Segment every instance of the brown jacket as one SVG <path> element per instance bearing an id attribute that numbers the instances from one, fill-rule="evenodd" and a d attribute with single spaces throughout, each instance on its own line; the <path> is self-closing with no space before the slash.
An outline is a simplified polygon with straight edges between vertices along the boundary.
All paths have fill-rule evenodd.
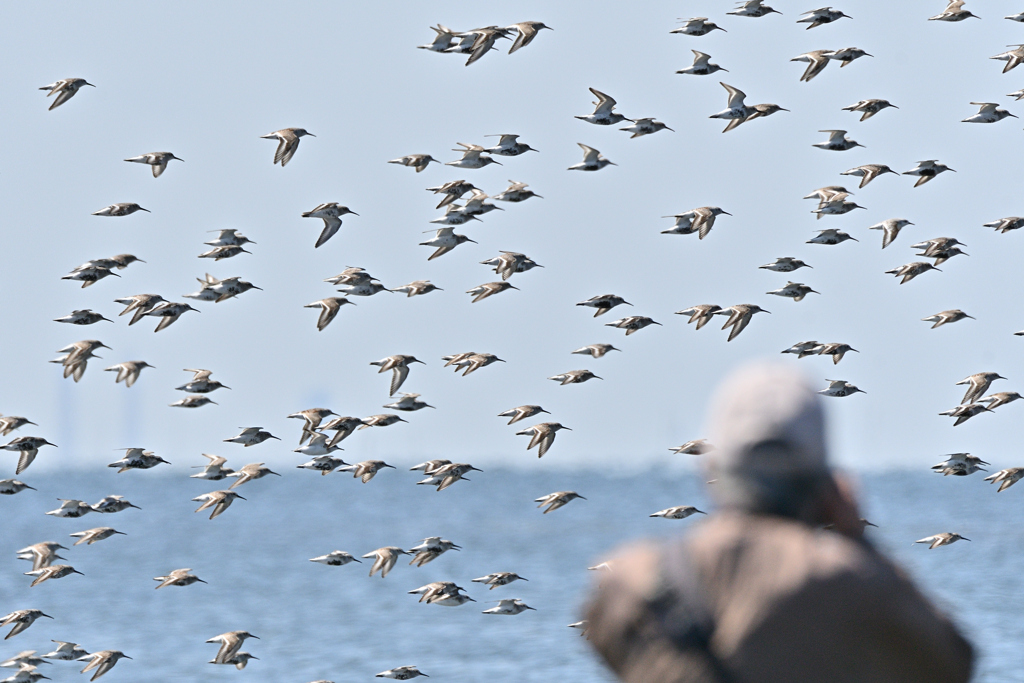
<path id="1" fill-rule="evenodd" d="M 711 518 L 686 538 L 661 545 L 649 543 L 631 547 L 612 560 L 588 608 L 588 632 L 594 646 L 625 683 L 768 683 L 886 683 L 890 682 L 957 683 L 970 679 L 973 648 L 896 567 L 867 544 L 778 517 L 722 513 Z M 690 621 L 702 626 L 686 627 Z"/>

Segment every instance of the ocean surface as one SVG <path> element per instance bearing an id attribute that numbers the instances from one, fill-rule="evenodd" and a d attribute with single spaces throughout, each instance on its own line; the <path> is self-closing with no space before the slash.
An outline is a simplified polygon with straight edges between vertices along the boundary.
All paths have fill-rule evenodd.
<path id="1" fill-rule="evenodd" d="M 371 681 L 376 673 L 402 665 L 416 665 L 435 681 L 612 681 L 571 622 L 576 622 L 595 573 L 586 571 L 610 549 L 629 539 L 679 534 L 700 520 L 651 519 L 648 514 L 673 505 L 710 506 L 703 481 L 697 473 L 651 470 L 639 476 L 610 476 L 584 471 L 534 473 L 490 468 L 444 491 L 414 484 L 421 473 L 387 469 L 365 485 L 344 473 L 320 474 L 277 466 L 283 477 L 270 476 L 235 489 L 245 497 L 212 522 L 190 499 L 229 484 L 187 478 L 188 470 L 179 467 L 141 472 L 89 471 L 18 477 L 39 489 L 0 498 L 0 613 L 34 607 L 52 615 L 0 646 L 3 658 L 29 648 L 47 653 L 51 639 L 77 642 L 90 651 L 119 648 L 134 659 L 121 661 L 103 680 L 107 683 L 138 680 Z M 867 530 L 871 539 L 908 569 L 921 587 L 954 617 L 980 651 L 976 681 L 1024 681 L 1019 652 L 1024 639 L 1024 523 L 1024 483 L 999 494 L 977 474 L 963 479 L 927 473 L 895 472 L 860 475 L 863 514 L 880 528 Z M 307 560 L 340 548 L 357 556 L 390 544 L 408 549 L 425 537 L 439 535 L 463 546 L 418 569 L 401 560 L 387 578 L 368 578 L 369 562 L 331 568 Z M 28 563 L 15 558 L 15 550 L 46 539 L 70 545 L 69 533 L 107 525 L 127 534 L 60 552 L 82 573 L 29 588 Z M 95 502 L 107 494 L 121 494 L 143 509 L 71 520 L 45 516 L 64 497 Z M 244 644 L 257 658 L 244 670 L 207 664 L 218 648 L 204 640 L 231 630 L 247 630 L 261 638 Z M 453 607 L 420 604 L 406 592 L 436 580 L 454 580 L 479 602 Z M 575 490 L 587 498 L 543 516 L 532 500 L 557 490 Z M 185 566 L 209 583 L 155 590 L 152 578 Z M 490 600 L 518 597 L 537 610 L 514 616 L 482 615 Z M 469 580 L 496 571 L 513 571 L 530 580 L 491 590 Z M 930 551 L 914 539 L 953 530 L 973 540 Z M 81 681 L 80 663 L 56 662 L 44 670 L 54 681 Z"/>

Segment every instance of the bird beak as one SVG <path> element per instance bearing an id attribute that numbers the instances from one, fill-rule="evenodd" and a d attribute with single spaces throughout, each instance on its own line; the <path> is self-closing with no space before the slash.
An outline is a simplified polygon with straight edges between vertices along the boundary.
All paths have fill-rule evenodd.
<path id="1" fill-rule="evenodd" d="M 733 215 L 725 211 L 720 212 L 725 215 L 727 215 L 731 216 Z"/>
<path id="2" fill-rule="evenodd" d="M 236 496 L 240 499 L 243 500 L 248 500 L 243 497 L 239 495 L 240 496 Z M 256 636 L 251 636 L 254 637 Z"/>
<path id="3" fill-rule="evenodd" d="M 314 134 L 310 133 L 307 132 L 307 135 L 313 137 L 317 137 Z"/>
<path id="4" fill-rule="evenodd" d="M 574 431 L 572 429 L 567 427 L 563 427 L 563 429 L 570 431 Z"/>

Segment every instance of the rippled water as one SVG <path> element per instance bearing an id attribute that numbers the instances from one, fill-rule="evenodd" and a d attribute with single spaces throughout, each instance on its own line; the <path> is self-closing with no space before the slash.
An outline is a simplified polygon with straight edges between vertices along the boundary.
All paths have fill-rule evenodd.
<path id="1" fill-rule="evenodd" d="M 385 669 L 412 663 L 441 681 L 517 680 L 522 681 L 611 680 L 570 623 L 579 619 L 579 608 L 592 576 L 585 570 L 609 548 L 631 537 L 670 535 L 696 522 L 647 518 L 648 513 L 677 504 L 708 505 L 702 482 L 694 474 L 653 472 L 641 477 L 612 478 L 589 472 L 532 474 L 491 469 L 442 492 L 412 485 L 419 473 L 387 470 L 365 485 L 339 472 L 326 476 L 280 468 L 285 477 L 270 477 L 239 487 L 242 499 L 212 522 L 189 499 L 219 486 L 185 477 L 183 471 L 113 473 L 109 471 L 27 477 L 39 489 L 0 499 L 0 612 L 36 607 L 51 615 L 4 644 L 0 656 L 28 649 L 47 651 L 50 639 L 77 641 L 89 650 L 120 649 L 135 659 L 122 661 L 104 680 L 181 680 L 368 681 Z M 977 475 L 964 479 L 925 474 L 866 474 L 862 480 L 866 516 L 881 527 L 869 535 L 910 570 L 925 590 L 953 614 L 981 651 L 978 681 L 1020 681 L 1019 647 L 1024 641 L 1024 596 L 1019 588 L 1024 569 L 1023 483 L 999 495 Z M 307 559 L 340 548 L 358 556 L 385 545 L 410 546 L 436 534 L 463 546 L 418 569 L 401 561 L 386 579 L 367 578 L 368 564 L 326 568 Z M 29 588 L 28 563 L 14 559 L 16 549 L 41 540 L 69 541 L 68 533 L 107 525 L 129 534 L 61 552 L 83 574 Z M 260 636 L 244 648 L 260 658 L 243 671 L 207 664 L 217 649 L 205 639 L 239 628 Z M 43 515 L 58 506 L 57 497 L 94 501 L 111 493 L 123 494 L 142 508 L 111 515 L 91 514 L 75 521 Z M 420 604 L 407 591 L 436 580 L 455 580 L 480 602 L 454 608 Z M 185 566 L 210 583 L 156 591 L 151 578 Z M 535 508 L 534 497 L 570 488 L 588 497 L 545 516 Z M 481 615 L 487 600 L 517 596 L 538 610 L 515 616 Z M 489 591 L 469 580 L 494 571 L 514 571 L 530 580 Z M 956 531 L 973 540 L 930 551 L 912 540 L 943 531 Z M 57 662 L 45 672 L 56 681 L 81 681 L 78 664 Z"/>

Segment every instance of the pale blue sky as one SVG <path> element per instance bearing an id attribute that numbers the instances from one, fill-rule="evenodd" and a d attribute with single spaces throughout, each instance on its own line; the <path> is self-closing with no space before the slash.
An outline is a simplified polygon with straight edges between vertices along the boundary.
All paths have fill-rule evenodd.
<path id="1" fill-rule="evenodd" d="M 859 1 L 836 5 L 855 17 L 809 31 L 794 22 L 807 7 L 787 0 L 770 3 L 785 14 L 756 19 L 724 16 L 733 2 L 646 2 L 642 12 L 607 3 L 305 3 L 284 9 L 268 3 L 31 3 L 7 6 L 0 66 L 6 128 L 0 156 L 0 197 L 6 210 L 0 413 L 25 415 L 41 425 L 19 433 L 44 435 L 61 447 L 42 452 L 36 468 L 112 462 L 115 448 L 143 445 L 178 465 L 199 464 L 201 452 L 294 465 L 299 423 L 284 416 L 315 405 L 362 417 L 383 411 L 389 380 L 368 363 L 398 352 L 423 358 L 404 386 L 438 408 L 405 416 L 411 423 L 362 431 L 345 441 L 347 461 L 381 457 L 404 465 L 437 456 L 484 465 L 534 466 L 535 456 L 496 413 L 523 403 L 540 403 L 574 431 L 561 433 L 543 468 L 676 462 L 666 449 L 701 435 L 709 392 L 730 368 L 806 339 L 848 342 L 859 350 L 834 368 L 829 358 L 785 358 L 824 386 L 824 377 L 850 380 L 869 393 L 828 402 L 834 453 L 846 465 L 927 467 L 947 452 L 970 451 L 999 466 L 1012 466 L 1021 405 L 1010 405 L 958 427 L 936 413 L 955 406 L 964 392 L 953 383 L 974 372 L 994 370 L 1010 378 L 994 390 L 1024 388 L 1021 366 L 1020 234 L 994 234 L 981 223 L 1021 212 L 1021 122 L 963 125 L 975 101 L 995 101 L 1024 116 L 1007 94 L 1024 86 L 1024 69 L 1001 74 L 1002 63 L 987 59 L 1024 36 L 1024 27 L 1000 18 L 1021 8 L 1010 1 L 980 6 L 983 21 L 927 22 L 944 3 Z M 429 264 L 421 233 L 440 212 L 425 187 L 465 177 L 493 195 L 518 179 L 543 195 L 458 230 L 476 240 Z M 114 298 L 148 291 L 179 301 L 204 273 L 242 277 L 263 288 L 222 304 L 204 304 L 158 335 L 149 319 L 128 329 L 127 318 L 82 329 L 49 321 L 86 306 L 115 318 Z M 554 28 L 511 57 L 507 44 L 467 69 L 463 57 L 419 51 L 437 21 L 456 29 L 540 19 Z M 838 173 L 863 163 L 886 163 L 901 172 L 930 157 L 957 169 L 918 189 L 909 177 L 882 176 L 853 198 L 869 210 L 815 221 L 804 193 L 849 180 Z M 348 266 L 363 266 L 390 287 L 427 278 L 446 290 L 411 299 L 386 293 L 354 300 L 323 333 L 303 305 L 336 292 L 322 280 Z M 434 165 L 421 174 L 384 162 L 417 151 L 453 161 L 455 142 L 480 143 L 507 131 L 540 150 L 475 172 Z M 654 116 L 676 130 L 638 139 L 572 118 L 591 111 L 589 85 L 614 96 L 627 117 Z M 728 345 L 718 323 L 697 332 L 673 312 L 694 304 L 745 302 L 769 309 Z M 902 287 L 883 271 L 917 259 L 908 245 L 940 235 L 959 238 L 970 252 Z M 518 288 L 472 306 L 464 290 L 497 277 L 478 263 L 504 249 L 524 252 L 546 267 L 512 278 Z M 791 109 L 722 135 L 722 123 L 706 118 L 726 105 L 719 79 L 746 91 L 749 103 L 774 102 Z M 189 367 L 206 367 L 231 388 L 211 395 L 220 405 L 190 411 L 169 408 Z M 85 260 L 125 252 L 147 260 L 85 290 L 59 278 Z M 806 51 L 853 45 L 874 55 L 799 84 L 804 65 L 788 60 Z M 76 386 L 48 362 L 62 346 L 87 337 L 109 344 Z M 822 292 L 798 303 L 764 294 L 789 278 L 756 267 L 786 254 L 813 264 L 795 278 Z M 660 235 L 672 222 L 659 217 L 710 204 L 727 209 L 707 239 Z M 216 264 L 196 258 L 213 229 L 236 227 L 256 241 L 251 252 Z M 324 248 L 312 249 L 321 223 L 299 215 L 328 200 L 358 211 Z M 494 353 L 507 360 L 464 378 L 441 368 L 440 356 L 468 350 Z M 271 165 L 275 144 L 258 137 L 289 125 L 310 130 L 287 169 Z M 96 83 L 54 112 L 38 87 L 71 75 Z M 708 15 L 728 31 L 701 37 L 670 35 L 677 17 Z M 840 153 L 813 149 L 825 128 L 844 128 L 867 148 Z M 160 178 L 122 158 L 164 149 L 182 157 Z M 575 302 L 611 291 L 634 303 L 595 320 Z M 128 391 L 102 368 L 136 358 L 155 365 Z M 619 165 L 591 174 L 564 170 L 581 159 L 577 141 L 595 147 Z M 220 440 L 258 424 L 286 439 L 246 450 Z M 692 61 L 691 48 L 705 51 L 730 72 L 701 78 L 673 74 Z M 840 107 L 876 96 L 898 105 L 863 123 Z M 622 311 L 663 322 L 631 336 L 604 326 Z M 886 250 L 870 225 L 893 216 L 915 222 Z M 818 228 L 839 227 L 860 240 L 833 247 L 804 244 Z M 919 318 L 958 307 L 978 318 L 931 331 Z M 90 216 L 103 205 L 135 201 L 153 212 L 119 219 Z M 605 379 L 561 388 L 547 376 L 587 367 Z M 599 341 L 624 349 L 597 361 L 568 352 Z"/>

